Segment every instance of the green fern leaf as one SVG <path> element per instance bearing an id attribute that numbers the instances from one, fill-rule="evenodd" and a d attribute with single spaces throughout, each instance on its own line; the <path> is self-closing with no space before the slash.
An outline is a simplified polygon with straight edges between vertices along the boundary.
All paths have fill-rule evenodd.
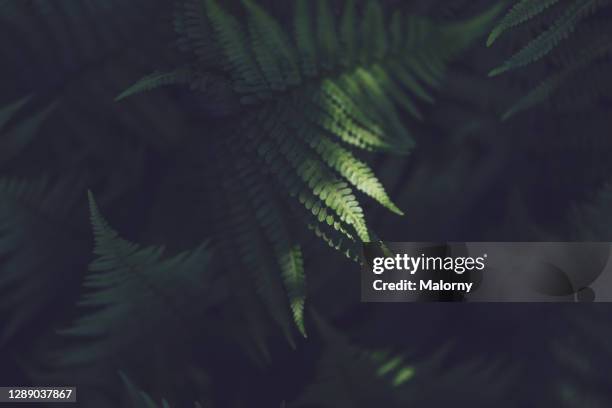
<path id="1" fill-rule="evenodd" d="M 290 44 L 288 39 L 278 23 L 251 0 L 242 0 L 248 13 L 249 26 L 254 52 L 260 66 L 264 72 L 267 81 L 274 91 L 283 90 L 290 86 L 294 86 L 301 83 L 301 76 L 294 50 Z"/>
<path id="2" fill-rule="evenodd" d="M 578 50 L 577 55 L 573 55 L 571 60 L 558 72 L 547 78 L 523 97 L 504 113 L 501 119 L 506 120 L 520 112 L 530 108 L 546 100 L 556 91 L 577 73 L 588 67 L 595 59 L 612 53 L 612 34 L 608 32 L 599 32 L 599 35 L 585 48 Z"/>
<path id="3" fill-rule="evenodd" d="M 234 166 L 218 165 L 230 192 L 224 205 L 240 223 L 232 227 L 242 238 L 227 239 L 227 245 L 235 245 L 251 267 L 256 297 L 244 294 L 245 303 L 252 305 L 257 297 L 291 343 L 291 317 L 281 305 L 288 303 L 295 325 L 303 335 L 304 283 L 301 249 L 291 239 L 289 220 L 272 215 L 287 207 L 324 242 L 356 260 L 358 242 L 374 239 L 375 235 L 368 227 L 355 191 L 360 191 L 395 212 L 401 214 L 371 170 L 344 145 L 371 151 L 383 151 L 404 154 L 413 148 L 415 141 L 399 109 L 406 109 L 416 120 L 423 117 L 418 105 L 421 100 L 433 102 L 433 91 L 441 86 L 447 62 L 484 32 L 501 8 L 497 6 L 482 15 L 465 22 L 440 26 L 426 19 L 395 13 L 391 30 L 387 25 L 387 17 L 378 2 L 370 0 L 359 17 L 354 1 L 347 0 L 341 17 L 337 20 L 328 0 L 314 2 L 296 1 L 292 35 L 287 35 L 285 28 L 253 0 L 243 0 L 244 19 L 229 15 L 215 0 L 204 0 L 206 23 L 190 15 L 179 18 L 177 31 L 192 52 L 198 49 L 210 27 L 215 48 L 223 55 L 222 69 L 211 69 L 207 62 L 192 66 L 199 73 L 213 72 L 230 83 L 242 106 L 236 108 L 226 126 L 214 130 L 219 149 L 232 151 Z M 249 203 L 243 203 L 239 197 L 243 191 L 249 191 Z M 265 354 L 264 343 L 259 335 L 256 346 Z M 190 33 L 199 26 L 203 27 L 203 34 Z M 275 190 L 273 195 L 260 193 Z M 198 8 L 189 6 L 190 13 Z"/>
<path id="4" fill-rule="evenodd" d="M 257 94 L 261 97 L 266 97 L 267 91 L 269 87 L 251 54 L 245 33 L 237 20 L 222 10 L 214 0 L 206 0 L 206 10 L 217 39 L 219 46 L 227 62 L 227 67 L 230 71 L 236 83 L 235 90 L 240 93 L 253 93 Z"/>
<path id="5" fill-rule="evenodd" d="M 317 137 L 315 130 L 302 128 L 300 134 L 304 139 L 321 157 L 329 166 L 335 170 L 359 190 L 371 197 L 392 211 L 403 216 L 403 212 L 391 201 L 382 185 L 368 165 L 361 161 L 355 158 L 351 152 L 340 145 L 324 137 Z"/>
<path id="6" fill-rule="evenodd" d="M 279 259 L 286 289 L 288 293 L 291 308 L 295 322 L 302 335 L 306 338 L 306 331 L 304 321 L 305 287 L 305 277 L 302 252 L 300 246 L 296 245 L 290 248 L 281 248 L 282 252 Z"/>
<path id="7" fill-rule="evenodd" d="M 501 66 L 492 70 L 489 74 L 491 77 L 499 75 L 509 70 L 527 65 L 540 59 L 546 55 L 559 44 L 562 40 L 566 39 L 575 28 L 576 24 L 592 11 L 593 7 L 598 4 L 601 0 L 576 0 L 552 26 L 542 33 L 521 50 L 509 59 Z"/>
<path id="8" fill-rule="evenodd" d="M 317 377 L 314 383 L 307 387 L 292 405 L 296 407 L 318 406 L 327 407 L 360 407 L 379 406 L 401 406 L 398 392 L 392 387 L 401 387 L 412 377 L 414 369 L 403 361 L 402 357 L 380 352 L 376 353 L 366 352 L 354 346 L 339 332 L 315 314 L 314 320 L 316 324 L 318 334 L 325 344 L 324 350 L 317 364 Z"/>
<path id="9" fill-rule="evenodd" d="M 124 351 L 127 346 L 156 330 L 160 333 L 167 333 L 169 325 L 184 329 L 188 327 L 193 313 L 192 302 L 199 301 L 208 295 L 210 283 L 206 281 L 206 269 L 210 260 L 210 252 L 206 243 L 192 251 L 183 253 L 171 258 L 163 259 L 164 247 L 143 248 L 120 237 L 103 218 L 90 192 L 89 195 L 91 220 L 95 237 L 95 253 L 98 257 L 90 265 L 84 287 L 88 290 L 81 299 L 80 305 L 89 309 L 89 313 L 77 319 L 71 328 L 63 330 L 62 334 L 83 339 L 83 344 L 72 353 L 64 355 L 61 359 L 63 364 L 79 364 Z M 209 303 L 214 301 L 208 296 Z M 132 322 L 139 321 L 137 326 Z"/>
<path id="10" fill-rule="evenodd" d="M 150 395 L 136 386 L 124 372 L 119 371 L 118 374 L 126 390 L 128 399 L 130 403 L 129 408 L 171 408 L 170 403 L 166 399 L 162 399 L 161 405 L 157 404 Z M 194 408 L 203 408 L 201 404 L 196 401 L 193 405 Z"/>
<path id="11" fill-rule="evenodd" d="M 351 344 L 347 338 L 316 314 L 314 320 L 319 335 L 324 345 L 323 352 L 317 363 L 315 381 L 304 390 L 291 406 L 308 407 L 315 406 L 341 408 L 347 408 L 379 406 L 433 406 L 440 407 L 455 404 L 462 406 L 489 406 L 498 402 L 508 386 L 509 374 L 499 375 L 500 370 L 497 364 L 493 365 L 489 362 L 471 361 L 448 368 L 447 364 L 443 364 L 444 351 L 440 352 L 424 361 L 409 363 L 405 354 L 387 351 L 369 351 Z M 482 382 L 486 382 L 490 385 L 483 391 Z M 431 378 L 436 378 L 435 384 L 431 383 Z"/>
<path id="12" fill-rule="evenodd" d="M 314 106 L 302 106 L 302 111 L 311 121 L 339 139 L 348 144 L 367 150 L 392 151 L 400 146 L 393 146 L 392 140 L 388 140 L 383 129 L 358 105 L 344 87 L 332 80 L 324 80 L 319 88 L 310 90 L 309 97 Z"/>
<path id="13" fill-rule="evenodd" d="M 492 31 L 487 40 L 487 46 L 491 46 L 495 41 L 498 38 L 506 31 L 534 18 L 534 17 L 543 12 L 548 8 L 557 3 L 560 0 L 521 0 L 512 7 L 509 11 Z"/>
<path id="14" fill-rule="evenodd" d="M 130 406 L 134 408 L 160 408 L 160 407 L 148 394 L 141 390 L 137 388 L 123 372 L 119 372 L 119 375 L 126 389 L 131 403 Z M 167 401 L 163 399 L 162 403 L 161 408 L 169 408 L 170 407 Z"/>
<path id="15" fill-rule="evenodd" d="M 387 47 L 389 43 L 387 36 L 387 29 L 383 12 L 379 2 L 375 0 L 369 0 L 366 6 L 364 14 L 361 36 L 364 41 L 362 49 L 363 50 L 362 61 L 368 63 L 373 60 L 378 61 L 385 57 L 388 51 Z"/>
<path id="16" fill-rule="evenodd" d="M 164 86 L 182 84 L 187 84 L 195 79 L 194 73 L 189 68 L 182 68 L 169 72 L 157 72 L 143 78 L 116 97 L 115 101 L 120 101 L 134 95 L 153 90 Z"/>
<path id="17" fill-rule="evenodd" d="M 199 62 L 206 66 L 214 67 L 218 67 L 223 56 L 214 41 L 214 33 L 206 14 L 206 8 L 204 0 L 189 0 L 182 3 L 177 3 L 174 18 L 174 27 L 179 37 L 177 44 L 180 49 L 185 52 L 191 52 L 197 55 Z"/>
<path id="18" fill-rule="evenodd" d="M 317 5 L 317 32 L 318 48 L 320 51 L 320 57 L 322 65 L 324 69 L 331 70 L 335 68 L 339 47 L 338 36 L 336 30 L 336 26 L 328 0 L 318 0 Z"/>
<path id="19" fill-rule="evenodd" d="M 307 0 L 297 0 L 294 15 L 295 40 L 299 53 L 303 71 L 305 76 L 310 77 L 316 76 L 318 72 L 317 51 L 316 45 L 314 39 L 313 29 L 310 11 Z"/>
<path id="20" fill-rule="evenodd" d="M 233 164 L 236 169 L 236 177 L 227 180 L 225 186 L 229 195 L 242 194 L 246 191 L 248 195 L 248 200 L 242 201 L 230 201 L 231 217 L 232 221 L 230 227 L 232 234 L 228 239 L 231 243 L 231 248 L 236 248 L 240 256 L 240 265 L 251 272 L 259 297 L 266 307 L 269 314 L 282 330 L 290 345 L 295 348 L 295 342 L 290 317 L 288 313 L 289 307 L 281 279 L 280 263 L 277 250 L 278 245 L 287 245 L 287 236 L 283 229 L 279 231 L 279 221 L 274 217 L 276 202 L 272 200 L 265 201 L 268 191 L 263 191 L 266 187 L 257 178 L 252 165 L 245 160 L 237 159 Z M 262 342 L 259 346 L 265 358 L 268 352 Z M 295 320 L 295 324 L 299 327 L 302 321 Z"/>
<path id="21" fill-rule="evenodd" d="M 355 5 L 355 0 L 347 0 L 344 9 L 343 15 L 340 24 L 340 47 L 342 55 L 341 59 L 343 67 L 350 67 L 354 65 L 358 55 L 359 37 L 356 28 L 358 24 Z"/>

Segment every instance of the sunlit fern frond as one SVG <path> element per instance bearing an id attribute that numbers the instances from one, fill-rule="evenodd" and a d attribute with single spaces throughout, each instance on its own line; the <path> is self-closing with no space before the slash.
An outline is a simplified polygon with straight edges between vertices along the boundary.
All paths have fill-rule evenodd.
<path id="1" fill-rule="evenodd" d="M 179 39 L 179 46 L 193 57 L 189 66 L 166 74 L 158 73 L 141 80 L 122 94 L 120 98 L 169 83 L 186 82 L 194 89 L 212 97 L 216 91 L 210 87 L 198 85 L 204 77 L 211 83 L 223 83 L 223 92 L 231 91 L 237 104 L 228 106 L 224 114 L 226 124 L 208 136 L 233 153 L 233 164 L 228 162 L 221 173 L 233 190 L 229 197 L 242 202 L 225 206 L 240 214 L 248 214 L 251 235 L 264 237 L 269 249 L 256 251 L 260 258 L 267 254 L 272 258 L 246 264 L 255 271 L 274 267 L 281 276 L 297 328 L 303 335 L 304 276 L 299 245 L 291 238 L 294 227 L 275 208 L 286 205 L 327 244 L 356 259 L 358 243 L 376 238 L 368 227 L 356 190 L 398 214 L 403 213 L 391 200 L 371 169 L 351 149 L 406 153 L 414 147 L 415 139 L 411 124 L 425 117 L 421 105 L 433 102 L 435 92 L 442 84 L 447 63 L 480 36 L 500 9 L 496 7 L 468 21 L 441 25 L 420 17 L 386 12 L 378 1 L 368 1 L 362 7 L 350 0 L 346 2 L 340 16 L 335 16 L 328 1 L 296 1 L 291 29 L 287 30 L 283 24 L 252 0 L 242 0 L 244 14 L 234 16 L 215 0 L 186 0 L 177 5 L 174 23 Z M 257 272 L 260 290 L 272 290 L 268 285 L 278 286 L 275 278 L 262 285 L 263 272 Z M 286 318 L 271 304 L 271 311 L 287 334 Z M 274 199 L 269 199 L 262 191 L 274 191 Z M 252 253 L 254 249 L 243 247 L 244 253 Z M 267 295 L 265 300 L 268 304 L 274 296 Z"/>

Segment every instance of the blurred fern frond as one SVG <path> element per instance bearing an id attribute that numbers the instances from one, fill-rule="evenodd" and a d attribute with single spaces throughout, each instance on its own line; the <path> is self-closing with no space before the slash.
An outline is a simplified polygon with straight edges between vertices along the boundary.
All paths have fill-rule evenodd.
<path id="1" fill-rule="evenodd" d="M 64 363 L 84 363 L 125 351 L 125 347 L 132 345 L 154 333 L 158 342 L 160 333 L 174 333 L 169 327 L 178 324 L 178 329 L 187 329 L 192 316 L 202 312 L 201 300 L 207 297 L 207 302 L 212 302 L 206 272 L 210 259 L 210 251 L 206 243 L 194 250 L 163 260 L 164 247 L 143 248 L 119 237 L 103 218 L 90 192 L 91 220 L 95 236 L 95 254 L 99 257 L 91 263 L 89 269 L 90 273 L 83 284 L 86 290 L 79 304 L 90 311 L 78 319 L 71 328 L 61 331 L 64 335 L 82 339 L 82 344 L 62 359 Z M 199 308 L 194 308 L 193 304 L 200 304 Z"/>
<path id="2" fill-rule="evenodd" d="M 171 408 L 170 403 L 166 399 L 162 399 L 161 404 L 156 403 L 154 399 L 147 393 L 136 386 L 125 373 L 121 372 L 119 374 L 127 393 L 129 402 L 128 408 Z M 202 405 L 197 402 L 192 406 L 195 408 L 203 408 Z"/>
<path id="3" fill-rule="evenodd" d="M 352 0 L 346 1 L 342 16 L 336 20 L 329 1 L 308 2 L 303 0 L 296 1 L 293 27 L 289 30 L 252 0 L 243 0 L 244 18 L 231 14 L 214 0 L 186 0 L 177 5 L 174 26 L 179 36 L 178 46 L 192 57 L 190 64 L 175 71 L 147 76 L 119 95 L 118 99 L 170 84 L 188 84 L 192 90 L 200 91 L 211 100 L 218 100 L 217 93 L 228 95 L 226 106 L 215 105 L 215 113 L 234 118 L 211 138 L 218 140 L 241 162 L 237 165 L 228 164 L 221 173 L 229 180 L 226 184 L 235 190 L 228 198 L 249 190 L 249 201 L 224 205 L 251 220 L 239 229 L 251 228 L 251 237 L 262 236 L 271 249 L 249 258 L 255 270 L 266 270 L 271 266 L 262 254 L 270 252 L 282 276 L 297 328 L 305 335 L 303 319 L 304 288 L 301 255 L 290 237 L 293 228 L 274 208 L 286 205 L 327 244 L 356 259 L 358 243 L 376 238 L 368 226 L 355 189 L 397 214 L 403 213 L 391 200 L 372 170 L 350 148 L 372 151 L 408 153 L 415 143 L 414 134 L 399 112 L 404 111 L 414 122 L 423 118 L 421 104 L 433 102 L 433 91 L 441 86 L 447 62 L 483 33 L 500 9 L 496 7 L 468 21 L 443 25 L 434 24 L 427 19 L 396 12 L 389 16 L 378 1 L 368 1 L 361 10 Z M 275 311 L 277 322 L 287 320 Z M 265 187 L 274 196 L 260 194 Z M 254 250 L 238 245 L 251 254 Z M 291 331 L 283 322 L 284 332 Z M 275 189 L 267 188 L 271 180 Z"/>
<path id="4" fill-rule="evenodd" d="M 504 32 L 517 26 L 535 17 L 559 1 L 560 0 L 543 0 L 539 1 L 527 0 L 519 0 L 508 12 L 492 31 L 487 39 L 487 46 L 491 46 Z"/>
<path id="5" fill-rule="evenodd" d="M 161 402 L 161 405 L 157 404 L 149 394 L 142 390 L 137 387 L 124 373 L 120 372 L 119 374 L 127 392 L 130 403 L 129 406 L 132 408 L 170 408 L 170 404 L 164 398 Z"/>
<path id="6" fill-rule="evenodd" d="M 563 7 L 558 17 L 532 40 L 498 67 L 492 70 L 489 75 L 496 76 L 537 62 L 547 57 L 558 60 L 554 73 L 544 80 L 505 112 L 502 119 L 507 119 L 519 112 L 546 101 L 562 87 L 575 81 L 585 69 L 602 61 L 606 62 L 612 52 L 612 44 L 609 27 L 609 18 L 604 10 L 601 19 L 597 19 L 597 12 L 610 6 L 612 2 L 605 0 L 578 0 L 557 5 L 558 1 L 552 0 L 519 0 L 492 31 L 487 42 L 489 47 L 506 32 L 543 17 L 549 7 Z M 563 58 L 555 58 L 555 54 L 560 54 Z"/>
<path id="7" fill-rule="evenodd" d="M 463 406 L 490 406 L 495 403 L 503 407 L 511 407 L 512 403 L 500 403 L 500 397 L 510 382 L 508 372 L 501 375 L 498 365 L 493 365 L 488 361 L 476 361 L 455 366 L 449 369 L 442 362 L 443 353 L 438 353 L 425 362 L 414 361 L 400 353 L 384 351 L 367 351 L 353 345 L 337 330 L 317 316 L 315 316 L 316 327 L 325 346 L 316 368 L 315 380 L 308 386 L 291 406 L 302 407 L 364 407 L 378 406 L 393 407 L 416 406 L 445 406 L 456 404 Z M 487 390 L 482 389 L 483 383 L 487 383 Z"/>

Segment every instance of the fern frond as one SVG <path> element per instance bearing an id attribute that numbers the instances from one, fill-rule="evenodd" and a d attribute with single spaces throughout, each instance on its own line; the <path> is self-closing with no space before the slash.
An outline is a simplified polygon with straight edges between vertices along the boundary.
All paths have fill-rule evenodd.
<path id="1" fill-rule="evenodd" d="M 354 1 L 347 1 L 338 22 L 328 0 L 296 1 L 292 35 L 288 35 L 284 27 L 253 0 L 243 0 L 244 19 L 231 16 L 216 0 L 204 0 L 205 22 L 191 15 L 178 18 L 178 31 L 187 49 L 196 50 L 203 44 L 206 33 L 212 32 L 212 41 L 222 57 L 222 69 L 212 68 L 205 63 L 192 65 L 198 73 L 212 72 L 230 82 L 234 93 L 241 103 L 226 126 L 214 131 L 220 147 L 231 151 L 242 164 L 228 167 L 227 184 L 236 193 L 228 195 L 232 201 L 240 200 L 241 191 L 249 191 L 250 201 L 226 204 L 243 225 L 234 228 L 251 239 L 231 239 L 251 265 L 256 288 L 271 316 L 292 343 L 290 320 L 278 305 L 287 302 L 278 286 L 284 284 L 295 323 L 303 335 L 303 298 L 304 282 L 300 249 L 290 238 L 288 220 L 273 215 L 286 205 L 326 243 L 356 259 L 354 248 L 361 241 L 369 241 L 376 235 L 368 228 L 363 210 L 354 193 L 357 189 L 396 213 L 401 214 L 371 170 L 344 145 L 371 151 L 407 153 L 414 147 L 415 139 L 400 111 L 405 108 L 417 121 L 423 117 L 418 105 L 421 100 L 432 102 L 434 90 L 441 87 L 448 61 L 484 32 L 500 10 L 498 6 L 471 20 L 440 26 L 426 19 L 395 13 L 393 30 L 388 27 L 388 17 L 377 1 L 369 1 L 359 16 Z M 276 189 L 280 194 L 260 194 L 261 189 Z M 195 12 L 194 0 L 187 0 L 189 13 Z M 247 182 L 236 180 L 235 174 L 240 174 Z M 200 34 L 191 33 L 203 26 Z"/>
<path id="2" fill-rule="evenodd" d="M 171 408 L 170 403 L 165 399 L 161 399 L 161 405 L 155 402 L 153 398 L 148 393 L 136 386 L 124 372 L 119 371 L 118 374 L 125 388 L 129 402 L 130 402 L 129 408 Z M 201 404 L 195 401 L 192 408 L 203 408 Z"/>
<path id="3" fill-rule="evenodd" d="M 355 262 L 359 262 L 360 258 L 361 250 L 354 239 L 338 233 L 336 231 L 325 228 L 326 224 L 309 224 L 307 228 L 314 233 L 316 237 L 320 239 L 324 242 L 331 248 L 345 255 L 349 259 Z"/>
<path id="4" fill-rule="evenodd" d="M 591 64 L 596 59 L 612 53 L 612 35 L 608 32 L 599 32 L 597 37 L 585 48 L 578 50 L 560 71 L 547 78 L 505 112 L 501 119 L 506 120 L 518 113 L 534 106 L 546 100 L 563 85 L 568 81 L 571 81 L 577 72 L 581 72 Z"/>
<path id="5" fill-rule="evenodd" d="M 594 7 L 601 3 L 601 0 L 577 0 L 569 7 L 559 19 L 554 22 L 552 26 L 542 33 L 521 50 L 509 59 L 501 66 L 492 70 L 489 74 L 491 77 L 499 75 L 509 70 L 524 66 L 536 61 L 545 56 L 561 42 L 565 39 L 574 31 L 576 24 L 591 13 Z"/>
<path id="6" fill-rule="evenodd" d="M 473 361 L 450 368 L 443 366 L 440 356 L 434 356 L 423 362 L 409 362 L 409 358 L 403 353 L 365 350 L 352 344 L 348 339 L 316 314 L 314 318 L 318 334 L 324 343 L 324 350 L 317 363 L 317 374 L 313 383 L 308 386 L 292 405 L 298 407 L 307 406 L 336 407 L 407 406 L 445 406 L 455 404 L 463 406 L 488 406 L 498 401 L 507 386 L 508 375 L 493 376 L 500 371 L 497 365 Z M 488 382 L 487 390 L 482 390 L 482 382 Z M 435 384 L 431 383 L 431 378 L 436 378 Z"/>
<path id="7" fill-rule="evenodd" d="M 325 80 L 318 89 L 313 88 L 309 93 L 308 97 L 313 106 L 305 103 L 301 105 L 303 115 L 326 131 L 348 144 L 367 150 L 391 151 L 397 148 L 386 136 L 384 130 L 352 99 L 350 94 L 338 83 L 332 80 Z"/>
<path id="8" fill-rule="evenodd" d="M 289 311 L 293 301 L 298 302 L 298 298 L 292 300 L 281 280 L 283 273 L 280 267 L 279 245 L 291 245 L 289 241 L 280 242 L 277 235 L 284 234 L 283 239 L 287 239 L 286 232 L 278 230 L 280 220 L 271 218 L 277 204 L 273 199 L 265 202 L 265 194 L 259 194 L 265 186 L 260 183 L 254 176 L 252 167 L 243 161 L 236 161 L 233 166 L 237 168 L 237 176 L 226 180 L 225 187 L 230 195 L 248 193 L 248 200 L 242 201 L 230 201 L 231 218 L 232 222 L 226 227 L 232 232 L 228 239 L 240 256 L 240 268 L 250 270 L 258 297 L 265 306 L 267 311 L 274 321 L 280 328 L 291 346 L 295 348 L 295 341 Z M 300 319 L 294 320 L 298 329 L 303 321 Z M 259 345 L 265 356 L 267 349 L 263 345 Z M 279 227 L 284 228 L 284 224 Z"/>
<path id="9" fill-rule="evenodd" d="M 310 10 L 307 0 L 296 0 L 296 4 L 294 16 L 295 38 L 295 42 L 298 50 L 302 68 L 305 76 L 310 77 L 316 76 L 318 72 L 317 49 L 314 39 L 313 26 Z"/>
<path id="10" fill-rule="evenodd" d="M 609 74 L 612 67 L 612 62 L 605 63 L 595 63 L 578 72 L 571 76 L 571 81 L 567 82 L 555 92 L 553 92 L 554 98 L 549 99 L 550 105 L 561 112 L 574 111 L 580 111 L 588 108 L 594 104 L 612 95 L 612 79 Z"/>
<path id="11" fill-rule="evenodd" d="M 158 330 L 157 334 L 168 332 L 168 325 L 184 329 L 189 327 L 190 317 L 198 313 L 193 307 L 194 301 L 200 301 L 207 296 L 211 284 L 207 279 L 206 272 L 211 256 L 207 243 L 192 251 L 183 253 L 171 258 L 163 258 L 164 247 L 142 248 L 138 245 L 122 239 L 108 224 L 102 216 L 90 192 L 89 195 L 91 221 L 95 237 L 95 253 L 98 257 L 89 265 L 90 274 L 85 278 L 84 286 L 88 291 L 83 296 L 79 304 L 90 311 L 76 320 L 72 327 L 62 331 L 64 335 L 82 339 L 83 343 L 76 351 L 62 358 L 63 364 L 75 364 L 84 363 L 125 351 L 125 347 Z"/>
<path id="12" fill-rule="evenodd" d="M 365 40 L 362 47 L 363 53 L 362 58 L 362 62 L 367 64 L 372 61 L 379 61 L 387 54 L 388 50 L 389 41 L 387 37 L 387 29 L 384 14 L 379 2 L 374 0 L 367 1 L 364 13 L 361 37 Z"/>
<path id="13" fill-rule="evenodd" d="M 238 174 L 248 194 L 256 222 L 264 235 L 262 242 L 268 242 L 270 246 L 270 260 L 275 259 L 277 267 L 267 267 L 263 273 L 271 273 L 277 268 L 280 272 L 293 316 L 294 321 L 301 334 L 305 337 L 306 333 L 304 323 L 304 307 L 306 295 L 305 290 L 305 279 L 301 248 L 297 243 L 293 242 L 285 222 L 281 216 L 283 208 L 273 199 L 269 199 L 275 195 L 262 181 L 261 177 L 253 164 L 245 160 L 237 160 Z M 261 260 L 253 265 L 261 265 Z M 261 256 L 266 252 L 258 251 Z M 278 309 L 275 313 L 282 312 Z"/>
<path id="14" fill-rule="evenodd" d="M 515 4 L 495 27 L 491 32 L 487 40 L 487 46 L 491 46 L 503 33 L 533 18 L 558 2 L 559 0 L 521 0 Z"/>
<path id="15" fill-rule="evenodd" d="M 250 51 L 249 45 L 247 41 L 247 37 L 237 19 L 227 13 L 213 0 L 206 0 L 206 11 L 217 40 L 226 60 L 226 65 L 232 76 L 235 82 L 235 90 L 240 93 L 255 93 L 262 97 L 266 97 L 266 91 L 269 86 L 265 80 Z"/>
<path id="16" fill-rule="evenodd" d="M 355 0 L 347 0 L 344 9 L 340 25 L 340 42 L 342 55 L 341 59 L 343 67 L 350 67 L 354 65 L 358 56 L 359 38 L 356 28 L 358 26 L 358 22 L 356 13 Z"/>
<path id="17" fill-rule="evenodd" d="M 317 5 L 317 31 L 316 35 L 321 63 L 322 67 L 327 70 L 331 70 L 335 68 L 336 64 L 336 57 L 338 54 L 339 47 L 338 36 L 336 30 L 336 26 L 330 6 L 329 2 L 326 0 L 318 0 Z"/>
<path id="18" fill-rule="evenodd" d="M 271 115 L 264 124 L 264 128 L 269 132 L 265 135 L 272 140 L 259 138 L 255 146 L 257 152 L 265 162 L 280 162 L 275 157 L 284 157 L 294 171 L 297 178 L 290 179 L 283 173 L 275 173 L 279 178 L 280 182 L 290 183 L 289 192 L 295 188 L 295 193 L 303 200 L 312 193 L 316 196 L 323 207 L 328 208 L 337 215 L 340 223 L 346 224 L 353 228 L 359 238 L 366 242 L 369 241 L 369 233 L 364 218 L 363 212 L 349 186 L 337 178 L 325 165 L 306 149 L 295 143 L 291 149 L 290 142 L 282 139 L 287 126 L 285 121 L 290 122 L 292 117 L 287 109 L 280 107 Z M 338 223 L 328 214 L 326 220 L 330 225 Z M 315 204 L 308 201 L 302 201 L 308 209 Z"/>
<path id="19" fill-rule="evenodd" d="M 292 405 L 296 407 L 305 407 L 314 406 L 342 408 L 346 407 L 399 406 L 398 392 L 392 392 L 395 380 L 400 387 L 410 376 L 403 373 L 409 373 L 412 368 L 393 356 L 389 357 L 383 353 L 369 353 L 353 345 L 340 333 L 316 314 L 314 320 L 316 324 L 318 334 L 325 344 L 324 350 L 317 363 L 317 374 L 313 383 L 306 388 Z"/>
<path id="20" fill-rule="evenodd" d="M 292 45 L 277 21 L 270 16 L 252 0 L 242 0 L 248 14 L 248 22 L 254 51 L 261 67 L 264 71 L 268 83 L 271 84 L 273 90 L 283 90 L 289 87 L 297 85 L 302 82 L 301 73 L 297 61 L 297 55 Z"/>
<path id="21" fill-rule="evenodd" d="M 137 408 L 170 408 L 169 404 L 164 398 L 160 406 L 152 399 L 150 395 L 143 391 L 137 388 L 123 372 L 118 372 L 121 379 L 129 397 L 130 403 L 130 407 Z"/>
<path id="22" fill-rule="evenodd" d="M 450 24 L 446 27 L 441 28 L 440 38 L 438 40 L 437 46 L 441 48 L 440 52 L 446 60 L 451 59 L 475 41 L 482 35 L 482 31 L 488 29 L 497 16 L 503 11 L 504 3 L 500 2 L 482 13 L 464 21 L 457 22 Z"/>
<path id="23" fill-rule="evenodd" d="M 116 101 L 120 101 L 131 96 L 156 89 L 164 86 L 191 83 L 195 78 L 195 74 L 188 68 L 181 68 L 170 72 L 157 72 L 149 75 L 143 78 L 127 89 L 114 99 Z"/>
<path id="24" fill-rule="evenodd" d="M 185 52 L 190 52 L 196 55 L 200 63 L 206 66 L 215 67 L 219 66 L 223 56 L 214 41 L 213 30 L 206 14 L 206 9 L 204 0 L 188 0 L 177 4 L 174 16 L 174 27 L 179 37 L 177 44 L 180 49 Z"/>
<path id="25" fill-rule="evenodd" d="M 325 137 L 318 136 L 315 129 L 302 128 L 299 132 L 304 139 L 321 157 L 329 166 L 335 170 L 359 190 L 371 197 L 392 211 L 403 216 L 403 212 L 391 201 L 382 185 L 368 165 L 358 159 L 347 149 Z"/>

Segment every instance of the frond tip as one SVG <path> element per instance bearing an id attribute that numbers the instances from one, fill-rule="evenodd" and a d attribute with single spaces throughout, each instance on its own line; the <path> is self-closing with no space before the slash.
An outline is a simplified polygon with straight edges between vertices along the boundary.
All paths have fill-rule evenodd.
<path id="1" fill-rule="evenodd" d="M 154 331 L 161 337 L 168 331 L 168 325 L 174 325 L 181 329 L 187 329 L 194 312 L 192 305 L 204 298 L 209 287 L 205 274 L 211 256 L 206 243 L 195 250 L 164 259 L 164 247 L 142 248 L 138 245 L 120 238 L 117 232 L 111 228 L 100 212 L 92 193 L 88 191 L 91 218 L 95 239 L 94 253 L 98 256 L 89 266 L 89 273 L 83 285 L 87 290 L 78 304 L 89 311 L 70 327 L 60 333 L 80 338 L 84 341 L 79 350 L 62 358 L 64 364 L 80 364 L 110 354 L 123 352 L 126 347 Z"/>
<path id="2" fill-rule="evenodd" d="M 496 76 L 513 69 L 525 66 L 539 60 L 548 54 L 574 31 L 577 23 L 590 14 L 595 7 L 602 2 L 599 0 L 576 0 L 548 29 L 544 31 L 522 49 L 511 57 L 502 65 L 492 70 L 489 74 L 490 78 Z"/>
<path id="3" fill-rule="evenodd" d="M 194 73 L 188 68 L 181 68 L 170 72 L 156 72 L 141 79 L 127 89 L 115 98 L 115 101 L 121 101 L 131 96 L 156 89 L 165 86 L 179 84 L 187 84 L 195 79 Z"/>
<path id="4" fill-rule="evenodd" d="M 515 4 L 491 32 L 487 40 L 487 47 L 491 46 L 504 32 L 521 24 L 533 18 L 545 10 L 558 2 L 559 0 L 522 0 Z"/>

